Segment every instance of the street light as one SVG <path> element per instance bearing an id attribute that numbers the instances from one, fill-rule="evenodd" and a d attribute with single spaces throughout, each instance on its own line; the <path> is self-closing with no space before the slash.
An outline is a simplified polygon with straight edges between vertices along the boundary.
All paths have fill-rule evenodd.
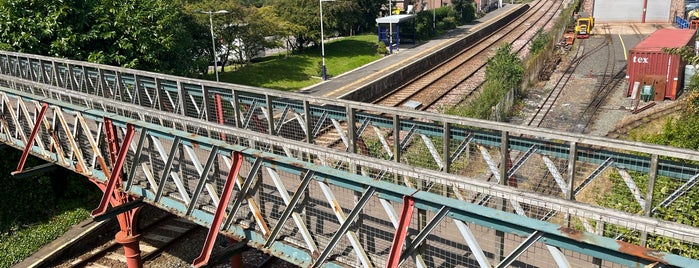
<path id="1" fill-rule="evenodd" d="M 213 27 L 213 14 L 223 14 L 230 13 L 226 10 L 210 11 L 205 11 L 197 10 L 196 12 L 204 14 L 208 14 L 210 18 L 210 26 L 212 42 L 212 48 L 214 64 L 214 70 L 217 83 L 219 80 L 217 61 L 216 49 L 215 45 L 215 41 Z"/>
<path id="2" fill-rule="evenodd" d="M 433 8 L 433 30 L 436 37 L 436 4 Z"/>
<path id="3" fill-rule="evenodd" d="M 321 36 L 321 46 L 322 66 L 321 75 L 323 80 L 327 80 L 326 67 L 325 60 L 324 43 L 323 22 L 322 2 L 326 2 L 335 1 L 333 0 L 319 0 L 320 12 L 320 20 L 321 32 L 320 30 Z"/>

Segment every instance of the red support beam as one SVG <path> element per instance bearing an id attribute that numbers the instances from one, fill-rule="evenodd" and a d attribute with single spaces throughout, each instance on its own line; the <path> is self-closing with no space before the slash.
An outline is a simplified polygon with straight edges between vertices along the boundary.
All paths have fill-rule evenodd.
<path id="1" fill-rule="evenodd" d="M 217 235 L 223 221 L 227 206 L 231 198 L 232 193 L 242 162 L 242 153 L 238 152 L 233 152 L 232 155 L 233 164 L 226 181 L 216 210 L 201 253 L 200 256 L 195 259 L 192 265 L 194 267 L 200 267 L 208 264 L 209 259 L 215 243 Z M 233 215 L 229 215 L 231 218 Z"/>
<path id="2" fill-rule="evenodd" d="M 388 260 L 386 266 L 388 268 L 397 268 L 399 264 L 403 246 L 409 225 L 412 217 L 414 205 L 414 199 L 410 196 L 403 196 L 403 204 L 398 226 L 396 230 L 390 251 Z"/>
<path id="3" fill-rule="evenodd" d="M 127 123 L 127 131 L 122 145 L 115 160 L 114 165 L 112 169 L 102 198 L 99 205 L 96 209 L 92 211 L 91 215 L 94 217 L 105 213 L 106 211 L 114 190 L 116 188 L 117 182 L 120 182 L 120 177 L 121 171 L 123 167 L 129 147 L 134 135 L 135 130 L 133 125 Z M 107 120 L 105 120 L 105 130 L 108 129 L 107 124 Z M 109 121 L 110 126 L 112 121 Z"/>
<path id="4" fill-rule="evenodd" d="M 40 111 L 35 121 L 35 125 L 33 126 L 32 131 L 28 140 L 26 141 L 24 149 L 16 170 L 10 173 L 14 175 L 22 172 L 27 158 L 30 151 L 32 147 L 37 134 L 46 111 L 48 107 L 48 103 L 43 103 Z"/>

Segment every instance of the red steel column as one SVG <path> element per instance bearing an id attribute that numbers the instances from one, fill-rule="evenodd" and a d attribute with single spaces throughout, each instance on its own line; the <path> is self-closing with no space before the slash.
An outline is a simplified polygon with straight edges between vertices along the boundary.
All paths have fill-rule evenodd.
<path id="1" fill-rule="evenodd" d="M 130 145 L 134 135 L 135 130 L 133 125 L 127 124 L 127 131 L 124 137 L 123 143 L 119 146 L 117 138 L 116 129 L 110 119 L 104 118 L 104 126 L 105 138 L 108 144 L 110 161 L 112 167 L 111 171 L 105 170 L 105 175 L 109 178 L 106 184 L 99 185 L 104 192 L 103 197 L 97 209 L 92 211 L 93 217 L 105 213 L 108 206 L 117 207 L 133 201 L 133 197 L 120 191 L 122 179 L 121 177 L 122 169 Z M 125 256 L 128 268 L 142 268 L 143 266 L 140 254 L 139 242 L 140 236 L 137 229 L 138 223 L 138 215 L 140 211 L 140 206 L 116 215 L 118 221 L 120 226 L 120 230 L 115 236 L 115 241 L 123 246 Z"/>
<path id="2" fill-rule="evenodd" d="M 126 259 L 128 268 L 142 268 L 143 266 L 141 259 L 140 253 L 139 242 L 140 234 L 136 234 L 134 235 L 122 229 L 115 235 L 115 241 L 123 246 L 124 250 L 124 254 Z M 122 223 L 120 220 L 120 226 Z"/>
<path id="3" fill-rule="evenodd" d="M 241 253 L 234 255 L 230 260 L 230 264 L 232 268 L 243 268 L 242 255 L 242 253 Z M 230 244 L 238 243 L 241 241 L 238 241 L 232 238 L 226 237 Z"/>
<path id="4" fill-rule="evenodd" d="M 223 125 L 224 123 L 224 115 L 222 105 L 221 98 L 219 94 L 215 94 L 216 111 L 217 115 L 217 119 L 218 123 Z M 221 139 L 225 141 L 226 140 L 226 136 L 225 133 L 220 133 L 220 135 Z"/>
<path id="5" fill-rule="evenodd" d="M 403 204 L 398 226 L 396 230 L 390 251 L 388 260 L 386 266 L 388 268 L 394 268 L 398 267 L 400 260 L 402 249 L 413 212 L 414 204 L 414 199 L 410 196 L 403 196 Z"/>
<path id="6" fill-rule="evenodd" d="M 218 233 L 226 213 L 226 209 L 233 193 L 233 189 L 243 160 L 242 157 L 242 153 L 233 151 L 231 159 L 232 157 L 233 164 L 222 190 L 221 196 L 217 207 L 202 250 L 199 256 L 193 262 L 192 267 L 200 267 L 206 265 L 208 262 Z"/>

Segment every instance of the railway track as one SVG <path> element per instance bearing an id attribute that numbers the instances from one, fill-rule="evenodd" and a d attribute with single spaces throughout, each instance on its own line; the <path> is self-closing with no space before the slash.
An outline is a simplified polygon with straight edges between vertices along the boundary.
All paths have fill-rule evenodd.
<path id="1" fill-rule="evenodd" d="M 153 260 L 176 243 L 191 235 L 195 231 L 204 228 L 168 213 L 158 213 L 154 219 L 142 226 L 140 231 L 141 235 L 140 241 L 141 259 L 145 263 Z M 122 246 L 113 239 L 109 239 L 105 244 L 72 259 L 61 265 L 56 265 L 56 267 L 68 268 L 85 267 L 122 267 L 126 266 L 123 250 Z"/>
<path id="2" fill-rule="evenodd" d="M 560 78 L 556 80 L 556 82 L 552 90 L 548 92 L 542 103 L 538 107 L 526 121 L 524 125 L 529 126 L 540 127 L 553 108 L 564 89 L 580 64 L 582 62 L 591 55 L 600 51 L 606 46 L 606 43 L 601 43 L 588 50 L 585 46 L 587 42 L 583 39 L 579 39 L 577 42 L 579 43 L 577 50 L 571 60 L 566 66 Z M 584 110 L 593 111 L 589 107 Z M 601 101 L 599 101 L 597 106 L 601 106 Z M 606 73 L 609 70 L 605 70 Z"/>
<path id="3" fill-rule="evenodd" d="M 207 233 L 207 229 L 196 224 L 163 211 L 146 206 L 142 214 L 143 219 L 139 229 L 141 257 L 144 267 L 182 267 L 174 261 L 187 265 L 198 255 L 201 248 L 201 241 Z M 77 248 L 71 250 L 72 254 L 60 255 L 51 258 L 52 262 L 33 266 L 37 267 L 51 267 L 66 268 L 89 267 L 93 268 L 112 267 L 126 267 L 123 247 L 114 241 L 112 232 L 98 236 L 92 235 L 83 237 L 84 242 L 80 242 Z M 254 249 L 250 248 L 243 251 L 245 266 L 261 268 L 278 267 L 294 267 L 290 264 L 282 261 L 277 258 L 263 253 Z M 178 251 L 192 251 L 186 256 L 176 253 Z M 224 261 L 228 258 L 223 258 L 216 261 Z M 221 250 L 225 250 L 222 246 Z"/>
<path id="4" fill-rule="evenodd" d="M 529 31 L 535 31 L 549 23 L 561 6 L 561 1 L 546 1 L 542 0 L 536 2 L 532 7 L 515 21 L 507 25 L 499 31 L 493 33 L 472 46 L 463 50 L 446 62 L 435 67 L 421 76 L 409 81 L 404 85 L 373 102 L 380 105 L 397 107 L 405 104 L 409 101 L 420 103 L 418 110 L 427 110 L 434 107 L 446 95 L 454 95 L 454 91 L 460 97 L 467 97 L 476 92 L 483 80 L 484 68 L 493 52 L 501 43 L 512 43 L 522 37 Z M 525 47 L 526 41 L 519 48 Z M 523 32 L 523 28 L 528 29 Z"/>
<path id="5" fill-rule="evenodd" d="M 605 44 L 607 48 L 607 61 L 604 72 L 598 80 L 596 89 L 593 94 L 592 99 L 587 105 L 582 114 L 581 118 L 582 123 L 579 125 L 583 127 L 578 132 L 584 133 L 588 132 L 589 128 L 601 107 L 604 106 L 608 98 L 616 88 L 620 85 L 624 78 L 626 67 L 621 68 L 617 70 L 616 65 L 617 57 L 612 40 L 612 35 L 608 27 L 604 27 Z"/>

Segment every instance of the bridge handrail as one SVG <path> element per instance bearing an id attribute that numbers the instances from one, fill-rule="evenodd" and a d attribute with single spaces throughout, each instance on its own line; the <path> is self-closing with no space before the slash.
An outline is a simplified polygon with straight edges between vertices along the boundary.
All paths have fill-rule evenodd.
<path id="1" fill-rule="evenodd" d="M 416 111 L 337 99 L 332 99 L 304 94 L 289 92 L 285 92 L 262 88 L 175 76 L 125 68 L 65 59 L 13 52 L 0 51 L 0 61 L 6 64 L 9 58 L 29 62 L 35 61 L 48 62 L 55 68 L 75 69 L 94 68 L 96 74 L 101 70 L 107 70 L 120 75 L 139 76 L 149 77 L 155 80 L 169 81 L 173 84 L 189 84 L 204 87 L 212 90 L 229 91 L 232 96 L 235 92 L 264 96 L 264 98 L 298 101 L 298 107 L 305 103 L 314 103 L 316 108 L 331 107 L 363 111 L 369 114 L 379 114 L 396 115 L 407 120 L 418 122 L 442 122 L 456 126 L 463 126 L 471 128 L 491 130 L 497 132 L 509 132 L 542 139 L 549 141 L 558 141 L 591 144 L 601 147 L 652 154 L 695 161 L 699 161 L 699 152 L 675 147 L 601 137 L 542 128 L 447 115 L 421 111 Z M 11 69 L 0 64 L 0 70 L 7 75 Z M 39 77 L 30 76 L 31 80 L 40 80 Z M 27 79 L 14 72 L 15 77 Z M 336 110 L 333 112 L 343 114 L 343 110 Z M 92 94 L 96 96 L 105 97 L 100 95 Z M 64 66 L 55 64 L 66 64 Z"/>

